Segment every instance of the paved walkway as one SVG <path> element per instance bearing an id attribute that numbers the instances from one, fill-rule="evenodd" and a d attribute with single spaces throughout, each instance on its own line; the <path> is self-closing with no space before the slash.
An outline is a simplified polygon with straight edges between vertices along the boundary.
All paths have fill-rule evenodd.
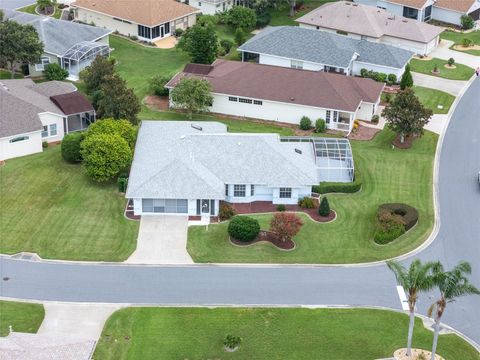
<path id="1" fill-rule="evenodd" d="M 429 75 L 413 72 L 412 71 L 412 75 L 415 85 L 430 88 L 439 90 L 457 96 L 465 86 L 467 83 L 467 81 L 451 80 Z"/>
<path id="2" fill-rule="evenodd" d="M 188 218 L 185 216 L 168 216 L 158 215 L 146 216 L 142 216 L 137 243 L 137 248 L 133 254 L 127 259 L 126 263 L 141 264 L 194 264 L 186 249 L 188 225 Z"/>
<path id="3" fill-rule="evenodd" d="M 438 47 L 429 54 L 430 57 L 434 57 L 447 60 L 452 57 L 454 58 L 457 63 L 463 64 L 471 67 L 475 69 L 476 67 L 480 66 L 480 56 L 476 56 L 466 53 L 459 51 L 449 49 L 454 43 L 454 42 L 447 40 L 442 39 Z"/>

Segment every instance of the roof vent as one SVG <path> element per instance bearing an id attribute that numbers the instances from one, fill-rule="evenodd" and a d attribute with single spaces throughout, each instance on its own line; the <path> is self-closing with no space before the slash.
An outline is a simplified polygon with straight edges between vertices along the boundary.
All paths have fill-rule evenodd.
<path id="1" fill-rule="evenodd" d="M 295 101 L 295 98 L 293 97 L 290 98 L 291 101 Z"/>
<path id="2" fill-rule="evenodd" d="M 194 129 L 201 131 L 203 131 L 203 128 L 200 126 L 195 124 L 191 124 L 191 127 Z"/>
<path id="3" fill-rule="evenodd" d="M 300 149 L 296 148 L 295 147 L 295 152 L 299 154 L 302 154 L 302 151 Z"/>

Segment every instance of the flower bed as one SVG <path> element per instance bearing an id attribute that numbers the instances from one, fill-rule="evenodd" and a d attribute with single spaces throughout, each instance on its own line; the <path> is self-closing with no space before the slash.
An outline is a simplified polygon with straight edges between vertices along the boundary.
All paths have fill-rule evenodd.
<path id="1" fill-rule="evenodd" d="M 237 240 L 231 237 L 230 236 L 230 240 L 234 245 L 241 246 L 249 246 L 259 242 L 263 242 L 264 241 L 269 242 L 279 249 L 284 250 L 292 250 L 297 246 L 293 240 L 286 241 L 282 241 L 275 233 L 265 230 L 261 230 L 258 235 L 255 239 L 249 242 L 245 242 Z"/>

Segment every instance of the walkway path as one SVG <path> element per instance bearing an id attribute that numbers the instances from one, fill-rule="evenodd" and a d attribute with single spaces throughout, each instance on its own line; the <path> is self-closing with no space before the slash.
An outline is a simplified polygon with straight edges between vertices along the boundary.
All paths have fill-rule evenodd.
<path id="1" fill-rule="evenodd" d="M 415 85 L 434 89 L 446 92 L 455 96 L 457 96 L 465 86 L 467 83 L 467 81 L 451 80 L 429 75 L 413 72 L 412 71 L 412 75 Z"/>

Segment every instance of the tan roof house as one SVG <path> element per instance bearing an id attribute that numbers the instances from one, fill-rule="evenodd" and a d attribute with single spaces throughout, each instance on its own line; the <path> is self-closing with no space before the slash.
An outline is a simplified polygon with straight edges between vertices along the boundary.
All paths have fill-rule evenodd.
<path id="1" fill-rule="evenodd" d="M 75 19 L 85 23 L 92 23 L 99 27 L 103 27 L 127 36 L 135 36 L 142 40 L 149 41 L 155 41 L 173 35 L 176 29 L 185 29 L 196 24 L 196 16 L 200 11 L 188 5 L 172 0 L 144 0 L 140 2 L 129 0 L 78 0 L 72 4 L 74 8 Z"/>
<path id="2" fill-rule="evenodd" d="M 354 2 L 380 8 L 394 14 L 421 21 L 435 20 L 457 25 L 461 25 L 461 15 L 469 15 L 475 20 L 479 20 L 480 16 L 480 0 L 353 0 Z"/>
<path id="3" fill-rule="evenodd" d="M 363 40 L 385 43 L 414 52 L 418 54 L 428 54 L 439 44 L 439 36 L 443 29 L 438 27 L 414 20 L 392 14 L 383 9 L 366 5 L 344 1 L 325 4 L 310 12 L 296 20 L 302 27 L 315 29 L 339 34 Z"/>

